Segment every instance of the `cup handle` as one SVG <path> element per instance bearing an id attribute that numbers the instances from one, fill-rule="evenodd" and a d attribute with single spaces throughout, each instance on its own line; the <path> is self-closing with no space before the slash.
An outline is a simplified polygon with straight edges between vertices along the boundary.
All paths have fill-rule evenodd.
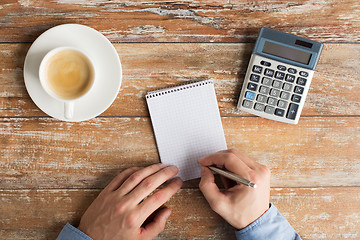
<path id="1" fill-rule="evenodd" d="M 64 104 L 64 108 L 65 118 L 69 120 L 73 118 L 74 108 L 74 102 L 72 101 L 70 102 L 65 102 Z"/>

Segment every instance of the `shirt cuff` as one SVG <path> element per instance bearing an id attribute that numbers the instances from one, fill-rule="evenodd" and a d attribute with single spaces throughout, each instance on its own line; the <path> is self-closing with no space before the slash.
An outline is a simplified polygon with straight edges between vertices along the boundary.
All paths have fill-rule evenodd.
<path id="1" fill-rule="evenodd" d="M 272 204 L 270 204 L 270 208 L 260 217 L 248 226 L 245 228 L 235 232 L 237 240 L 241 240 L 245 239 L 249 240 L 256 239 L 300 239 L 299 235 L 295 231 L 288 222 L 281 214 L 276 207 Z"/>
<path id="2" fill-rule="evenodd" d="M 67 223 L 62 230 L 57 238 L 57 240 L 94 240 L 88 236 L 84 233 L 70 224 L 68 223 Z"/>

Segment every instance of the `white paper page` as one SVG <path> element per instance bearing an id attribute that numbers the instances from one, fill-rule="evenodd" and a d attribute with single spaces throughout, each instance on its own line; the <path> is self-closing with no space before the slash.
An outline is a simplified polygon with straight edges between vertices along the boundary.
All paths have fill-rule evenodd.
<path id="1" fill-rule="evenodd" d="M 177 87 L 150 92 L 146 96 L 147 103 L 154 131 L 160 157 L 162 163 L 169 165 L 176 165 L 179 169 L 179 176 L 185 181 L 191 179 L 197 178 L 201 176 L 201 168 L 197 161 L 205 156 L 227 148 L 215 93 L 213 82 L 212 80 L 207 80 Z"/>

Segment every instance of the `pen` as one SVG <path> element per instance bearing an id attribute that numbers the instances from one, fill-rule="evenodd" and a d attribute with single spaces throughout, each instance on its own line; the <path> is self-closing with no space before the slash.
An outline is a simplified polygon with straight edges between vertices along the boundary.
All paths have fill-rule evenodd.
<path id="1" fill-rule="evenodd" d="M 251 187 L 256 188 L 256 184 L 235 174 L 225 170 L 218 168 L 214 166 L 208 166 L 209 169 L 225 177 L 235 181 L 239 183 L 241 183 L 247 186 Z"/>

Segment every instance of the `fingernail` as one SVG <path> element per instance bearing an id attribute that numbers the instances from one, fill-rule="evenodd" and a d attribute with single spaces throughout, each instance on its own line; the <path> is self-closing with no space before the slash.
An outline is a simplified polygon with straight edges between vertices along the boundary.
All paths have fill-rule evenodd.
<path id="1" fill-rule="evenodd" d="M 181 186 L 183 183 L 182 179 L 178 177 L 174 179 L 174 180 L 177 184 Z"/>
<path id="2" fill-rule="evenodd" d="M 159 163 L 160 168 L 164 168 L 168 166 L 167 165 L 162 163 Z"/>
<path id="3" fill-rule="evenodd" d="M 167 211 L 164 213 L 164 218 L 167 219 L 171 214 L 171 210 Z"/>
<path id="4" fill-rule="evenodd" d="M 178 167 L 174 165 L 169 165 L 171 166 L 168 166 L 171 170 L 178 171 Z"/>

